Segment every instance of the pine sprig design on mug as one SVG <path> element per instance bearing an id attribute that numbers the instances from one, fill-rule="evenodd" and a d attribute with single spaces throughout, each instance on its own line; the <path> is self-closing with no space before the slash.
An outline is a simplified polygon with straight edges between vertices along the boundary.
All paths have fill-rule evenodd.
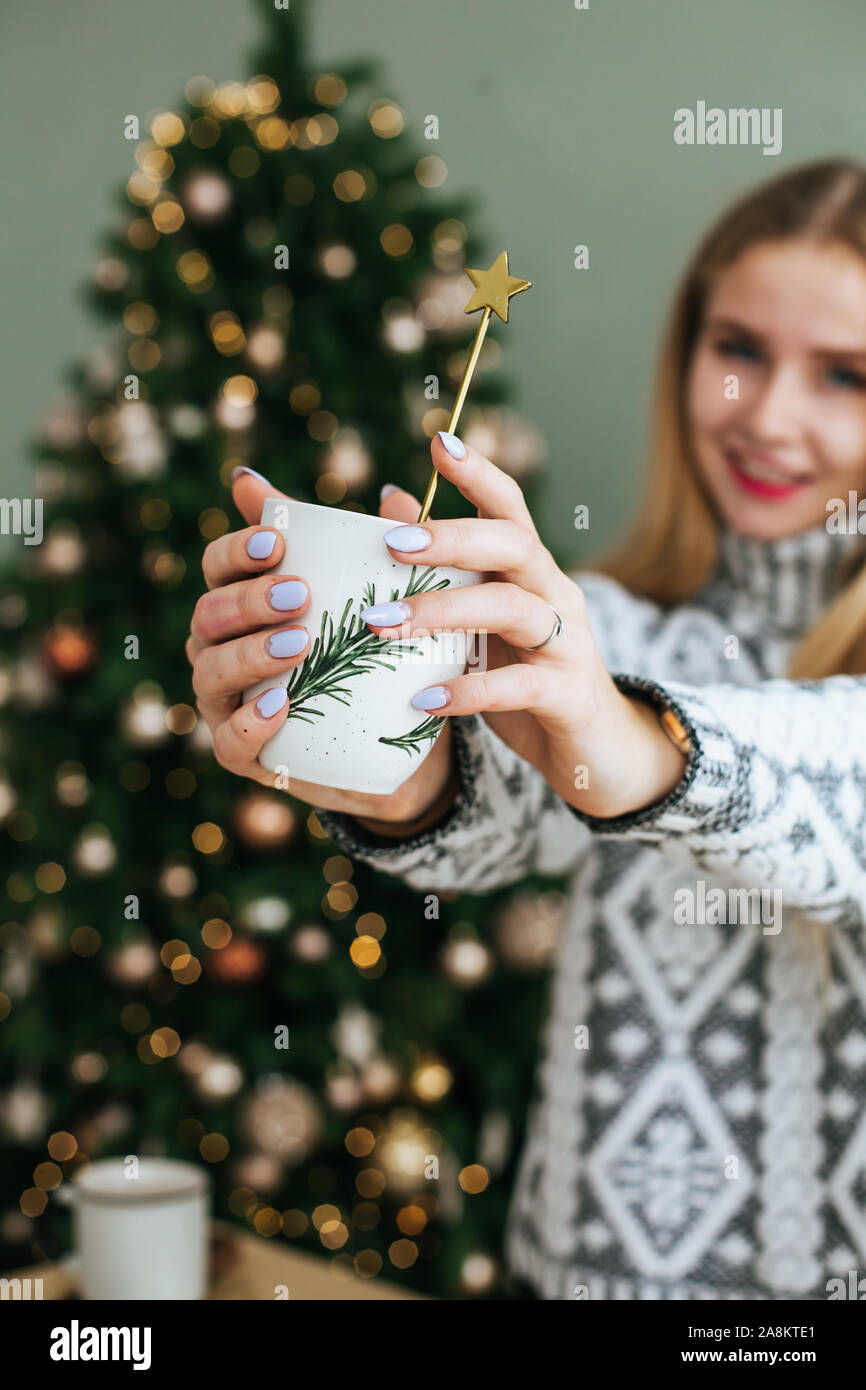
<path id="1" fill-rule="evenodd" d="M 421 744 L 426 741 L 434 741 L 443 726 L 443 721 L 441 717 L 431 715 L 414 728 L 403 735 L 398 737 L 380 737 L 378 741 L 385 744 L 401 748 L 411 756 L 412 752 L 420 752 Z"/>
<path id="2" fill-rule="evenodd" d="M 420 655 L 422 651 L 405 638 L 380 639 L 359 619 L 360 610 L 376 602 L 373 583 L 367 583 L 356 612 L 350 612 L 355 601 L 348 599 L 336 628 L 329 612 L 323 614 L 320 630 L 307 659 L 294 670 L 286 688 L 290 700 L 289 719 L 295 717 L 312 724 L 313 716 L 322 717 L 324 711 L 310 706 L 310 700 L 327 697 L 349 706 L 353 691 L 343 682 L 378 668 L 397 669 L 385 656 L 401 657 L 409 652 Z M 435 568 L 429 567 L 419 574 L 417 566 L 413 566 L 405 592 L 401 596 L 397 588 L 392 589 L 390 601 L 410 597 L 415 594 L 445 588 L 451 583 L 447 578 L 434 582 Z"/>

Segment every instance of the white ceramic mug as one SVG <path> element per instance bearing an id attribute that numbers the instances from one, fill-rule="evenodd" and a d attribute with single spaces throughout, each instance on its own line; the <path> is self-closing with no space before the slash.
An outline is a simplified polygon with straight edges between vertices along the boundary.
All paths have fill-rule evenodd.
<path id="1" fill-rule="evenodd" d="M 89 1300 L 199 1300 L 205 1298 L 207 1278 L 207 1231 L 210 1181 L 205 1170 L 186 1162 L 156 1157 L 102 1159 L 93 1163 L 64 1191 L 74 1210 L 75 1241 L 80 1263 L 82 1297 Z"/>
<path id="2" fill-rule="evenodd" d="M 286 540 L 283 561 L 271 573 L 291 573 L 309 582 L 311 604 L 299 621 L 310 633 L 310 652 L 298 667 L 261 681 L 243 694 L 246 701 L 279 683 L 289 689 L 290 713 L 280 730 L 264 745 L 258 761 L 279 776 L 282 789 L 291 791 L 291 777 L 328 787 L 375 794 L 390 794 L 397 790 L 427 757 L 446 722 L 439 716 L 414 709 L 409 700 L 420 690 L 464 673 L 470 657 L 480 665 L 485 656 L 484 635 L 480 633 L 477 659 L 473 635 L 461 631 L 383 640 L 358 617 L 364 607 L 436 588 L 465 586 L 481 582 L 481 573 L 425 564 L 422 553 L 414 566 L 392 559 L 382 537 L 398 523 L 389 519 L 278 498 L 265 499 L 260 523 L 278 530 Z"/>

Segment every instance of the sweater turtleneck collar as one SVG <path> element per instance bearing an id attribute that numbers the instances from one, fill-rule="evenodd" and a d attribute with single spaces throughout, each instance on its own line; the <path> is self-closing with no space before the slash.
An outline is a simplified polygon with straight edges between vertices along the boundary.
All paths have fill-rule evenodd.
<path id="1" fill-rule="evenodd" d="M 854 556 L 859 554 L 866 560 L 866 537 L 855 532 L 840 534 L 828 532 L 824 523 L 817 527 L 774 541 L 762 541 L 739 533 L 726 526 L 720 527 L 718 561 L 712 583 L 728 586 L 735 591 L 737 603 L 746 603 L 776 627 L 792 632 L 804 632 L 817 620 L 852 572 L 847 566 L 855 566 Z"/>

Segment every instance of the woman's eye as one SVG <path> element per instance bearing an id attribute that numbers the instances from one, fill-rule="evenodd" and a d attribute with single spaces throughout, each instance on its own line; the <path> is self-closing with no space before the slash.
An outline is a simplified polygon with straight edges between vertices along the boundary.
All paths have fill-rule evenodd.
<path id="1" fill-rule="evenodd" d="M 761 355 L 760 351 L 756 345 L 748 340 L 727 338 L 717 342 L 715 346 L 718 353 L 726 357 L 733 357 L 749 361 L 758 361 Z"/>
<path id="2" fill-rule="evenodd" d="M 760 357 L 760 352 L 754 344 L 742 339 L 722 339 L 715 344 L 716 350 L 719 354 L 728 357 L 733 357 L 756 362 Z"/>
<path id="3" fill-rule="evenodd" d="M 837 366 L 828 369 L 828 377 L 833 385 L 849 389 L 861 390 L 866 388 L 866 378 L 861 374 L 849 368 Z"/>

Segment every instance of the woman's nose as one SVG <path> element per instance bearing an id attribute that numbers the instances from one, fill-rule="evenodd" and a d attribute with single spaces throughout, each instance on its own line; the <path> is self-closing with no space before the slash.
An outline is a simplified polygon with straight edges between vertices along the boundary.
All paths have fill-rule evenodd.
<path id="1" fill-rule="evenodd" d="M 758 440 L 768 443 L 786 441 L 796 434 L 800 425 L 805 393 L 804 388 L 795 367 L 781 365 L 771 369 L 760 384 L 756 384 L 746 412 L 748 421 Z"/>

